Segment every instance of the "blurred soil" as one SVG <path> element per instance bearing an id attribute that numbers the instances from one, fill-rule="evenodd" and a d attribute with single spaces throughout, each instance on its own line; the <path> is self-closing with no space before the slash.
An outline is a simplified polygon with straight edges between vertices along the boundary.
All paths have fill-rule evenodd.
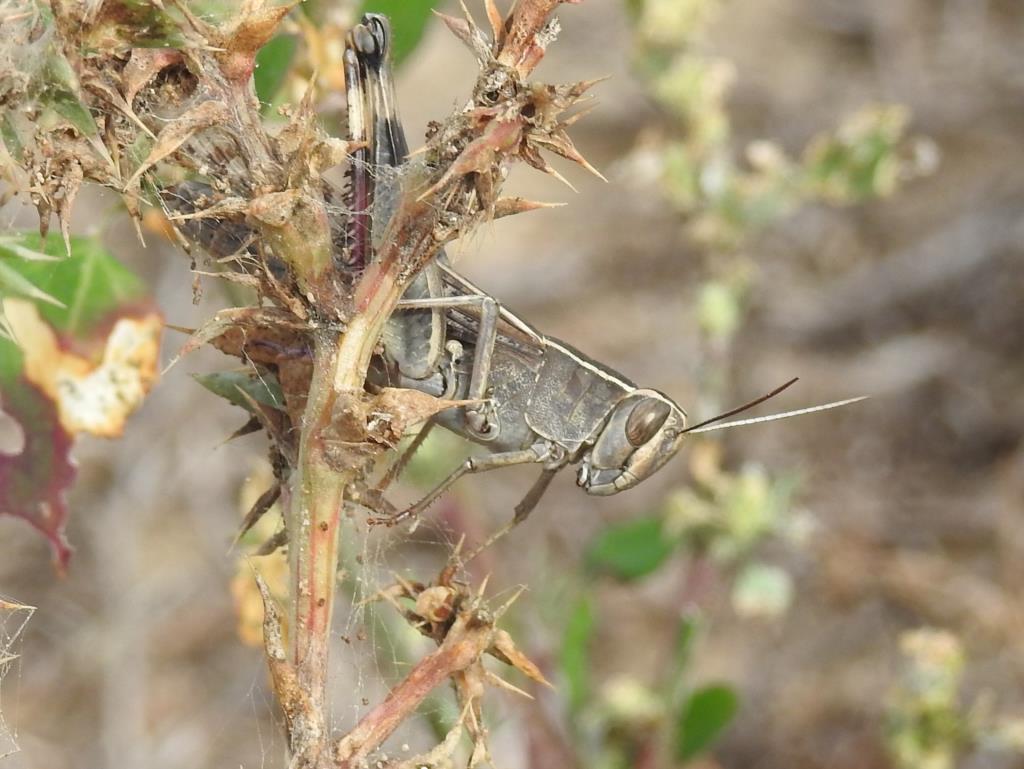
<path id="1" fill-rule="evenodd" d="M 914 131 L 934 138 L 943 154 L 938 172 L 883 201 L 852 208 L 809 207 L 748 243 L 761 272 L 750 315 L 730 362 L 737 404 L 797 374 L 802 382 L 773 404 L 780 410 L 869 392 L 873 399 L 850 409 L 729 433 L 729 466 L 756 461 L 776 472 L 799 471 L 803 480 L 801 502 L 818 522 L 805 548 L 769 547 L 764 556 L 797 575 L 796 601 L 784 619 L 759 624 L 733 617 L 724 578 L 712 578 L 697 598 L 711 625 L 696 655 L 694 676 L 734 680 L 743 698 L 742 713 L 715 756 L 728 769 L 882 769 L 889 766 L 882 741 L 883 702 L 896 674 L 899 632 L 927 623 L 952 629 L 964 640 L 969 658 L 966 699 L 990 690 L 1000 711 L 1024 713 L 1024 612 L 1018 599 L 1024 568 L 1024 223 L 1024 5 L 1006 0 L 732 0 L 715 29 L 714 49 L 737 63 L 737 87 L 730 103 L 738 146 L 768 136 L 792 152 L 867 102 L 887 100 L 910 106 Z M 4 681 L 4 714 L 18 729 L 22 753 L 3 764 L 12 768 L 284 766 L 261 656 L 235 641 L 229 585 L 238 488 L 262 454 L 259 438 L 220 444 L 243 421 L 191 382 L 186 373 L 217 367 L 210 356 L 187 360 L 168 373 L 120 443 L 84 442 L 69 535 L 77 551 L 67 580 L 52 577 L 43 542 L 16 521 L 0 520 L 0 594 L 39 607 L 23 638 L 18 679 Z M 574 130 L 579 148 L 612 180 L 607 186 L 569 169 L 578 196 L 536 173 L 515 169 L 514 190 L 569 206 L 496 223 L 454 252 L 467 275 L 539 326 L 644 384 L 672 394 L 695 416 L 702 417 L 693 301 L 703 262 L 653 184 L 629 178 L 623 157 L 664 120 L 629 70 L 629 36 L 618 3 L 594 1 L 564 9 L 564 35 L 538 74 L 555 81 L 609 74 L 597 110 Z M 567 476 L 559 479 L 536 515 L 489 556 L 495 589 L 532 585 L 518 607 L 521 634 L 541 660 L 554 656 L 558 638 L 546 623 L 571 585 L 588 538 L 604 524 L 651 510 L 668 491 L 687 482 L 686 462 L 678 461 L 635 492 L 608 499 L 585 499 Z M 657 649 L 680 613 L 688 565 L 681 561 L 642 585 L 603 589 L 597 675 L 659 676 Z M 401 74 L 399 95 L 414 147 L 428 120 L 455 106 L 472 77 L 472 59 L 437 26 Z M 143 250 L 123 222 L 105 234 L 114 252 L 152 280 L 170 322 L 193 326 L 225 300 L 216 285 L 207 283 L 203 303 L 193 308 L 186 259 L 158 242 Z M 479 527 L 503 521 L 532 475 L 510 471 L 467 481 L 458 499 Z M 518 738 L 530 707 L 497 709 L 496 750 L 504 767 L 525 766 Z M 361 708 L 350 692 L 374 701 L 380 688 L 346 674 L 338 679 L 339 720 Z M 114 200 L 103 198 L 79 209 L 77 225 L 85 231 Z M 974 769 L 1024 765 L 981 752 L 963 764 Z M 417 548 L 425 575 L 439 566 L 445 549 Z M 390 550 L 386 565 L 404 569 L 403 550 Z M 167 360 L 181 340 L 167 334 Z"/>

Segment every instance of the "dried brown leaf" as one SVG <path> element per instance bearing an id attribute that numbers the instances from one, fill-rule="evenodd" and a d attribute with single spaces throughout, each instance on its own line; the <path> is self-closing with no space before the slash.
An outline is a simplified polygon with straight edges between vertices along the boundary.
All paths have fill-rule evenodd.
<path id="1" fill-rule="evenodd" d="M 202 102 L 189 110 L 163 128 L 158 136 L 157 141 L 147 157 L 135 172 L 126 186 L 130 189 L 136 186 L 141 175 L 151 167 L 177 150 L 197 132 L 218 124 L 226 123 L 230 117 L 230 112 L 227 106 L 221 102 L 211 99 Z"/>
<path id="2" fill-rule="evenodd" d="M 124 99 L 127 104 L 131 105 L 139 91 L 153 78 L 163 70 L 169 67 L 179 65 L 185 61 L 181 52 L 170 49 L 150 48 L 134 48 L 131 52 L 130 58 L 122 74 L 122 86 L 124 93 Z"/>
<path id="3" fill-rule="evenodd" d="M 546 679 L 538 667 L 517 648 L 511 636 L 506 630 L 496 629 L 491 645 L 487 652 L 514 667 L 533 681 L 554 689 L 552 684 Z"/>

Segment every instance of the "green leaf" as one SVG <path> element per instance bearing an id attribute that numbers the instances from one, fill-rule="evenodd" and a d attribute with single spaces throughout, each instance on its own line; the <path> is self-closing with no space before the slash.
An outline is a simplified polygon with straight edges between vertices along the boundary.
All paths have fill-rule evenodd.
<path id="1" fill-rule="evenodd" d="M 569 615 L 564 633 L 560 655 L 560 667 L 568 683 L 569 706 L 573 712 L 577 712 L 589 701 L 591 688 L 590 681 L 590 645 L 596 622 L 592 606 L 588 598 L 584 597 L 575 606 Z"/>
<path id="2" fill-rule="evenodd" d="M 32 261 L 60 261 L 64 255 L 58 256 L 49 254 L 27 246 L 25 242 L 28 234 L 19 233 L 11 235 L 0 235 L 0 256 L 15 257 Z"/>
<path id="3" fill-rule="evenodd" d="M 360 10 L 360 14 L 371 13 L 379 13 L 387 15 L 391 22 L 394 42 L 392 52 L 393 63 L 396 67 L 413 51 L 421 39 L 432 14 L 432 9 L 438 4 L 438 0 L 364 0 Z"/>
<path id="4" fill-rule="evenodd" d="M 29 260 L 6 260 L 2 263 L 13 269 L 37 289 L 51 297 L 59 304 L 50 303 L 39 306 L 44 318 L 59 331 L 75 336 L 81 335 L 112 310 L 144 295 L 144 287 L 141 281 L 112 257 L 97 239 L 86 237 L 71 237 L 71 254 L 65 258 L 65 246 L 59 234 L 51 234 L 44 241 L 37 233 L 24 233 L 19 247 L 57 258 L 53 261 Z"/>
<path id="5" fill-rule="evenodd" d="M 24 157 L 24 147 L 20 137 L 9 112 L 6 110 L 0 118 L 0 135 L 4 145 L 9 153 L 15 160 L 22 161 Z"/>
<path id="6" fill-rule="evenodd" d="M 19 296 L 50 304 L 59 307 L 63 307 L 62 303 L 58 300 L 41 290 L 6 261 L 0 261 L 0 296 Z"/>
<path id="7" fill-rule="evenodd" d="M 297 40 L 293 35 L 279 34 L 272 39 L 258 51 L 255 60 L 256 64 L 253 75 L 257 97 L 265 107 L 271 104 L 284 82 L 297 48 Z"/>
<path id="8" fill-rule="evenodd" d="M 284 409 L 284 397 L 279 382 L 270 374 L 258 375 L 250 371 L 224 371 L 207 374 L 194 374 L 193 378 L 200 384 L 211 392 L 248 411 L 252 411 L 251 403 L 241 393 L 246 394 L 258 403 L 277 409 Z"/>
<path id="9" fill-rule="evenodd" d="M 58 568 L 64 569 L 71 554 L 63 534 L 68 511 L 65 496 L 76 474 L 70 455 L 75 433 L 90 430 L 80 421 L 64 419 L 77 414 L 44 383 L 26 378 L 24 364 L 25 352 L 11 340 L 12 326 L 3 316 L 0 304 L 0 403 L 6 416 L 20 431 L 24 442 L 16 453 L 0 453 L 0 515 L 10 515 L 23 519 L 44 534 L 50 542 Z M 113 259 L 95 239 L 75 237 L 71 241 L 70 255 L 65 257 L 65 244 L 59 234 L 42 240 L 38 233 L 0 235 L 0 299 L 18 297 L 28 299 L 65 342 L 70 338 L 87 342 L 86 348 L 95 350 L 108 335 L 107 323 L 119 313 L 128 314 L 145 305 L 141 282 Z M 106 396 L 92 392 L 82 410 L 88 412 L 98 402 L 130 407 L 112 372 Z M 145 363 L 137 359 L 130 364 L 136 372 L 155 365 L 155 360 Z M 126 367 L 108 370 L 123 375 Z M 45 354 L 48 348 L 34 351 Z"/>
<path id="10" fill-rule="evenodd" d="M 40 100 L 50 106 L 55 111 L 66 119 L 83 135 L 92 137 L 98 135 L 98 128 L 90 111 L 80 102 L 78 97 L 70 91 L 57 88 L 48 89 L 40 96 Z"/>
<path id="11" fill-rule="evenodd" d="M 689 761 L 706 750 L 725 728 L 734 716 L 738 708 L 738 698 L 732 688 L 724 685 L 711 685 L 699 689 L 689 698 L 680 715 L 676 737 L 676 756 L 679 761 Z"/>
<path id="12" fill-rule="evenodd" d="M 679 540 L 670 537 L 665 533 L 661 518 L 650 517 L 613 525 L 605 529 L 589 547 L 586 558 L 589 567 L 600 572 L 607 573 L 620 580 L 629 581 L 641 578 L 655 571 L 671 555 Z"/>

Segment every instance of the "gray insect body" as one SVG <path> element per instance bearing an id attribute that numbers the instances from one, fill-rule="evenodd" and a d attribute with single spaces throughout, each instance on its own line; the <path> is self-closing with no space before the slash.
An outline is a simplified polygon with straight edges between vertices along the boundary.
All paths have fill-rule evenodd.
<path id="1" fill-rule="evenodd" d="M 666 463 L 678 450 L 684 436 L 686 415 L 672 400 L 655 391 L 639 389 L 621 375 L 593 361 L 561 341 L 543 335 L 452 270 L 443 253 L 410 286 L 385 333 L 382 381 L 453 399 L 482 401 L 482 406 L 453 409 L 438 414 L 434 423 L 488 448 L 488 455 L 470 458 L 422 500 L 390 521 L 419 513 L 462 475 L 515 464 L 538 463 L 544 466 L 541 478 L 516 509 L 516 523 L 530 512 L 554 474 L 569 464 L 579 464 L 577 483 L 591 495 L 610 495 L 638 484 Z M 369 13 L 350 35 L 346 59 L 351 103 L 357 103 L 356 123 L 349 127 L 353 138 L 366 137 L 377 169 L 361 169 L 380 180 L 394 179 L 379 168 L 400 161 L 406 154 L 405 138 L 395 108 L 388 59 L 390 36 L 387 18 Z M 403 468 L 406 456 L 395 465 L 384 485 Z M 376 203 L 374 223 L 387 223 Z M 410 455 L 429 431 L 429 424 L 409 450 Z M 355 179 L 354 189 L 372 186 L 365 180 Z"/>
<path id="2" fill-rule="evenodd" d="M 620 374 L 592 360 L 564 342 L 544 335 L 502 306 L 496 331 L 489 339 L 480 330 L 480 322 L 462 308 L 448 309 L 448 337 L 462 346 L 462 357 L 448 363 L 450 389 L 446 396 L 460 399 L 472 397 L 473 367 L 464 361 L 479 361 L 479 345 L 487 346 L 490 370 L 486 392 L 489 404 L 482 427 L 465 417 L 464 411 L 453 409 L 437 415 L 438 424 L 488 448 L 492 460 L 499 465 L 538 461 L 553 471 L 570 464 L 579 464 L 578 484 L 592 495 L 608 495 L 629 488 L 656 471 L 677 452 L 685 425 L 685 414 L 673 401 L 657 391 L 640 389 Z M 447 290 L 462 292 L 456 298 L 480 296 L 484 293 L 442 263 Z"/>

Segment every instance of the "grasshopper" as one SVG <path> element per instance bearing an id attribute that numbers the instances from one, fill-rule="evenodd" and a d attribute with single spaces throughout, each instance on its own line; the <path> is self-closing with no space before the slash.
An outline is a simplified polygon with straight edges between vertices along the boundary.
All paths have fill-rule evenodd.
<path id="1" fill-rule="evenodd" d="M 624 376 L 553 337 L 546 336 L 453 270 L 442 250 L 411 283 L 382 334 L 382 355 L 375 360 L 370 373 L 371 384 L 413 388 L 440 398 L 464 400 L 480 404 L 447 409 L 428 422 L 376 488 L 382 492 L 399 473 L 433 427 L 440 426 L 486 448 L 485 455 L 469 457 L 429 493 L 407 509 L 371 520 L 389 525 L 419 515 L 462 476 L 520 464 L 541 465 L 541 475 L 515 508 L 513 521 L 489 539 L 487 545 L 530 515 L 555 475 L 570 465 L 577 466 L 576 482 L 588 495 L 607 496 L 629 489 L 647 479 L 676 455 L 687 433 L 776 419 L 847 404 L 856 399 L 712 427 L 707 426 L 772 397 L 793 382 L 755 401 L 689 428 L 685 411 L 663 392 L 639 388 Z M 391 33 L 387 17 L 368 13 L 347 37 L 345 56 L 349 139 L 362 144 L 352 160 L 341 262 L 356 271 L 372 261 L 379 237 L 393 212 L 408 147 L 396 105 L 390 61 Z M 217 257 L 242 248 L 255 236 L 245 225 L 231 224 L 225 232 L 201 224 L 186 233 Z M 191 183 L 179 186 L 168 200 L 177 211 L 189 211 L 208 186 Z"/>
<path id="2" fill-rule="evenodd" d="M 543 471 L 516 508 L 512 522 L 491 537 L 483 548 L 530 515 L 555 475 L 568 466 L 577 465 L 576 484 L 591 496 L 608 496 L 633 487 L 655 473 L 677 454 L 687 433 L 762 422 L 841 406 L 861 399 L 852 399 L 766 417 L 711 425 L 771 398 L 797 381 L 795 379 L 754 401 L 688 428 L 686 411 L 660 391 L 640 387 L 560 340 L 543 334 L 453 270 L 442 251 L 405 293 L 385 334 L 384 380 L 455 399 L 485 401 L 484 408 L 455 408 L 441 412 L 424 427 L 378 487 L 382 491 L 401 470 L 435 424 L 487 448 L 485 456 L 471 456 L 411 508 L 374 520 L 389 524 L 418 515 L 463 476 L 520 464 L 540 464 Z M 400 164 L 409 153 L 395 99 L 389 56 L 391 38 L 387 17 L 368 13 L 350 33 L 345 56 L 352 138 L 368 142 L 368 157 L 376 168 L 377 190 L 362 201 L 367 208 L 372 198 L 380 195 L 383 164 Z M 386 224 L 391 212 L 373 198 L 373 216 L 358 225 Z M 360 191 L 373 186 L 371 179 L 353 182 L 354 204 Z M 411 340 L 418 340 L 421 352 L 410 358 Z M 386 200 L 394 197 L 394 190 L 385 190 Z"/>
<path id="3" fill-rule="evenodd" d="M 673 400 L 656 390 L 640 389 L 622 375 L 591 359 L 560 340 L 544 335 L 453 270 L 442 252 L 428 267 L 397 306 L 397 321 L 386 331 L 384 372 L 388 381 L 456 399 L 485 401 L 483 408 L 463 407 L 440 413 L 417 437 L 406 456 L 416 449 L 434 423 L 487 448 L 487 455 L 470 457 L 419 502 L 386 520 L 390 523 L 419 514 L 463 475 L 519 464 L 539 464 L 543 468 L 539 479 L 516 507 L 512 526 L 527 517 L 554 476 L 568 465 L 578 465 L 577 484 L 590 495 L 606 496 L 633 487 L 654 473 L 676 454 L 685 436 L 686 414 Z M 368 143 L 365 160 L 377 166 L 376 175 L 354 168 L 352 203 L 356 211 L 355 242 L 371 242 L 375 223 L 386 224 L 388 212 L 380 206 L 382 164 L 399 164 L 409 152 L 395 103 L 389 59 L 390 31 L 387 17 L 368 13 L 349 35 L 346 55 L 351 139 Z M 431 368 L 442 377 L 445 387 L 426 387 L 426 379 L 410 377 L 411 372 L 426 374 Z M 427 350 L 419 359 L 408 357 L 414 347 Z M 398 330 L 406 343 L 396 345 L 390 337 Z M 401 459 L 384 485 L 405 465 Z M 429 345 L 412 345 L 410 341 L 430 338 Z M 374 215 L 366 218 L 357 212 L 372 209 Z"/>

